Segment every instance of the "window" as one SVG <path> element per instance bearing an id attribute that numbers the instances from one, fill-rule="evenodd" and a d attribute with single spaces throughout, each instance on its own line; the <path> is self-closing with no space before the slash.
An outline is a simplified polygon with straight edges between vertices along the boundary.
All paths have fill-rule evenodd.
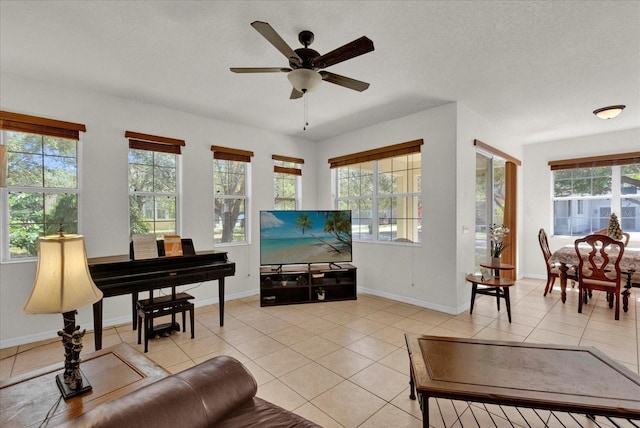
<path id="1" fill-rule="evenodd" d="M 3 214 L 3 235 L 9 239 L 3 239 L 3 260 L 14 260 L 37 257 L 37 237 L 58 233 L 61 229 L 67 233 L 78 233 L 78 149 L 79 131 L 87 131 L 84 125 L 0 111 L 0 127 L 2 131 L 1 151 L 6 156 L 6 188 L 2 191 L 3 206 L 7 207 Z"/>
<path id="2" fill-rule="evenodd" d="M 339 209 L 351 210 L 352 214 L 352 238 L 355 240 L 374 240 L 374 230 L 377 226 L 373 220 L 375 183 L 375 162 L 365 162 L 337 168 L 335 173 L 337 186 L 336 193 L 337 197 L 335 206 Z"/>
<path id="3" fill-rule="evenodd" d="M 373 241 L 390 241 L 412 243 L 422 242 L 421 160 L 420 147 L 423 140 L 416 140 L 387 147 L 335 158 L 329 160 L 331 167 L 335 169 L 334 178 L 337 209 L 347 209 L 352 211 L 352 235 L 354 240 Z"/>
<path id="4" fill-rule="evenodd" d="M 303 159 L 287 157 L 278 155 L 271 155 L 274 162 L 274 196 L 275 194 L 274 207 L 277 210 L 295 210 L 298 206 L 300 181 L 302 173 L 301 166 L 304 162 Z"/>
<path id="5" fill-rule="evenodd" d="M 184 141 L 134 132 L 126 130 L 125 137 L 129 138 L 129 212 L 130 234 L 155 234 L 157 238 L 162 238 L 166 234 L 178 234 L 178 186 L 178 161 Z"/>
<path id="6" fill-rule="evenodd" d="M 216 146 L 210 146 L 213 152 L 214 184 L 214 243 L 244 243 L 248 242 L 246 226 L 248 219 L 248 193 L 249 167 L 253 152 Z"/>
<path id="7" fill-rule="evenodd" d="M 640 152 L 601 157 L 548 162 L 552 169 L 553 183 L 553 218 L 555 235 L 583 236 L 608 227 L 610 215 L 614 213 L 618 214 L 623 231 L 631 233 L 640 232 Z"/>
<path id="8" fill-rule="evenodd" d="M 475 254 L 476 266 L 487 261 L 489 254 L 490 242 L 491 238 L 489 231 L 492 224 L 500 225 L 504 224 L 505 201 L 505 160 L 483 151 L 476 151 L 476 204 L 475 227 Z"/>
<path id="9" fill-rule="evenodd" d="M 621 227 L 623 231 L 632 232 L 640 232 L 640 159 L 638 159 L 638 163 L 620 166 L 620 204 L 619 215 Z"/>

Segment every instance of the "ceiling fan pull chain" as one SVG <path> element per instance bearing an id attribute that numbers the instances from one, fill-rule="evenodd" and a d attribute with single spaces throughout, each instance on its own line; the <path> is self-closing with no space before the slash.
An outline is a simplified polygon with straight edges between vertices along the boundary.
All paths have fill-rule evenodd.
<path id="1" fill-rule="evenodd" d="M 304 122 L 303 131 L 306 131 L 308 124 L 309 126 L 308 119 L 308 96 L 306 93 L 306 91 L 303 92 L 304 106 Z"/>

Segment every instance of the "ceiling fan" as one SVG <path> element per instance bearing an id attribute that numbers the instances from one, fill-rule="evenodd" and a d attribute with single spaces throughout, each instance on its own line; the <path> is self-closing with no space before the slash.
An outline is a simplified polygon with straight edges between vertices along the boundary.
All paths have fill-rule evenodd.
<path id="1" fill-rule="evenodd" d="M 323 55 L 308 47 L 314 41 L 314 34 L 310 31 L 306 30 L 299 33 L 298 39 L 304 47 L 293 50 L 267 22 L 256 21 L 250 24 L 266 39 L 288 59 L 290 67 L 254 67 L 242 68 L 234 67 L 229 69 L 234 73 L 274 73 L 282 72 L 287 73 L 293 88 L 289 99 L 296 99 L 302 97 L 304 93 L 313 91 L 322 80 L 341 86 L 361 92 L 369 88 L 369 83 L 322 70 L 320 70 L 374 50 L 373 42 L 368 38 L 364 36 Z"/>

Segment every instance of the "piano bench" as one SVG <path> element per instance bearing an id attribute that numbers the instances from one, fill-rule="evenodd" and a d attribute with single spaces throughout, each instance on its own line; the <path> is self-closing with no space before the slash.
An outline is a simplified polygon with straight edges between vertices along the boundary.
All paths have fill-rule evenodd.
<path id="1" fill-rule="evenodd" d="M 165 296 L 149 299 L 139 300 L 137 303 L 138 327 L 138 344 L 141 344 L 141 340 L 142 330 L 144 330 L 144 353 L 148 352 L 148 342 L 150 337 L 166 332 L 179 331 L 181 327 L 175 321 L 175 314 L 182 313 L 183 332 L 186 332 L 186 311 L 190 312 L 191 339 L 195 338 L 194 331 L 194 304 L 190 301 L 194 297 L 186 293 L 178 293 L 174 296 Z M 153 326 L 153 320 L 168 315 L 172 315 L 172 322 Z"/>

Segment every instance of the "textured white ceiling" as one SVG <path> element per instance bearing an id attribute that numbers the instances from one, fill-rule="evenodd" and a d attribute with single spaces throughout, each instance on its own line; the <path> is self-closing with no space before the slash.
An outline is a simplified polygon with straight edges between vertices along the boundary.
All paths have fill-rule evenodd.
<path id="1" fill-rule="evenodd" d="M 450 102 L 458 101 L 513 136 L 514 145 L 640 127 L 640 1 L 182 1 L 0 1 L 0 71 L 91 90 L 215 118 L 263 128 L 315 141 Z M 291 88 L 285 74 L 233 74 L 228 67 L 287 67 L 287 59 L 249 25 L 256 20 L 269 22 L 293 49 L 300 47 L 297 32 L 307 29 L 316 33 L 312 48 L 323 54 L 365 34 L 374 41 L 375 51 L 328 68 L 333 72 L 371 83 L 370 89 L 361 93 L 324 82 L 308 98 L 310 127 L 303 132 L 303 100 L 288 100 Z M 613 104 L 627 104 L 627 109 L 615 120 L 602 121 L 590 113 L 596 108 Z"/>

